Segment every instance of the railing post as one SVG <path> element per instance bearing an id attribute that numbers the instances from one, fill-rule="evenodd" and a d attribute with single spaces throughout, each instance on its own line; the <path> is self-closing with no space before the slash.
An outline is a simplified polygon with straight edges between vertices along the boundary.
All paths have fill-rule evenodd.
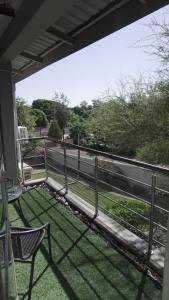
<path id="1" fill-rule="evenodd" d="M 99 157 L 95 156 L 95 173 L 94 171 L 95 175 L 95 217 L 97 217 L 98 213 L 98 199 L 99 201 L 98 196 L 98 158 Z"/>
<path id="2" fill-rule="evenodd" d="M 67 170 L 67 158 L 66 147 L 64 144 L 64 170 L 65 178 L 65 182 L 66 194 L 68 191 L 68 185 Z"/>
<path id="3" fill-rule="evenodd" d="M 22 183 L 24 184 L 25 183 L 24 172 L 24 168 L 23 163 L 24 165 L 23 156 L 23 150 L 22 143 L 19 142 L 21 157 L 20 155 L 21 159 L 21 163 L 20 161 L 21 165 L 21 171 Z"/>
<path id="4" fill-rule="evenodd" d="M 47 181 L 48 176 L 47 169 L 47 146 L 45 138 L 44 139 L 44 153 L 45 167 L 45 173 L 46 177 L 45 175 Z"/>
<path id="5" fill-rule="evenodd" d="M 149 232 L 148 249 L 147 256 L 148 260 L 150 259 L 152 250 L 153 240 L 153 236 L 154 220 L 154 210 L 155 198 L 156 182 L 156 174 L 153 173 L 152 176 L 151 193 L 151 199 L 150 216 Z"/>
<path id="6" fill-rule="evenodd" d="M 80 171 L 79 173 L 80 169 L 80 149 L 78 147 L 78 168 L 77 179 L 79 179 L 79 177 Z"/>

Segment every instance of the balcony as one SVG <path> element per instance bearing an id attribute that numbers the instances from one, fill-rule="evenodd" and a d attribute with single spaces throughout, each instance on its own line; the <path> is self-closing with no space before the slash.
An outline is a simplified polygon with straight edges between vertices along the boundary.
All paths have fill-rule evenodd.
<path id="1" fill-rule="evenodd" d="M 28 140 L 20 140 L 21 152 L 20 168 L 24 192 L 20 199 L 21 209 L 17 202 L 9 205 L 9 218 L 11 225 L 16 225 L 28 227 L 37 227 L 49 221 L 52 228 L 52 244 L 54 263 L 50 264 L 47 249 L 44 244 L 37 258 L 32 299 L 41 295 L 40 299 L 55 299 L 55 295 L 60 299 L 143 299 L 161 299 L 161 283 L 163 274 L 167 227 L 168 201 L 168 179 L 169 170 L 96 151 L 63 142 L 57 142 L 48 138 L 33 138 Z M 21 299 L 25 299 L 27 295 L 28 269 L 16 265 L 18 285 L 18 289 Z M 26 176 L 29 168 L 31 176 Z"/>

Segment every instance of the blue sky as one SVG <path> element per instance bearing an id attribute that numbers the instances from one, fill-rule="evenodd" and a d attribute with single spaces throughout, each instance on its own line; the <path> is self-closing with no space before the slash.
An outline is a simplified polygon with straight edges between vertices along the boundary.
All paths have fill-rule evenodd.
<path id="1" fill-rule="evenodd" d="M 139 47 L 139 45 L 144 44 L 145 38 L 152 33 L 146 24 L 150 23 L 154 16 L 160 22 L 165 16 L 168 20 L 167 10 L 168 6 L 128 26 L 113 34 L 60 61 L 53 64 L 22 81 L 16 84 L 16 96 L 23 97 L 30 105 L 33 100 L 38 98 L 53 99 L 55 91 L 62 92 L 67 95 L 71 106 L 78 105 L 81 101 L 85 100 L 90 103 L 91 100 L 97 98 L 101 95 L 108 89 L 112 89 L 117 90 L 119 81 L 122 80 L 127 80 L 130 78 L 138 78 L 141 74 L 147 77 L 156 70 L 159 64 L 158 59 L 147 54 L 144 47 Z M 140 40 L 144 41 L 138 44 L 136 48 L 135 43 Z"/>

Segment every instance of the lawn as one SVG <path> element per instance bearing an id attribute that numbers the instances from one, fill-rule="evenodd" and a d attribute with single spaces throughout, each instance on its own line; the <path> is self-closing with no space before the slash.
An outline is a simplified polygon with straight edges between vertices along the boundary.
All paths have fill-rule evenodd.
<path id="1" fill-rule="evenodd" d="M 145 202 L 129 197 L 105 190 L 100 189 L 98 198 L 99 204 L 99 209 L 125 227 L 135 233 L 147 240 L 150 226 L 149 220 L 150 216 L 150 205 Z M 68 176 L 69 190 L 80 196 L 83 199 L 90 203 L 90 204 L 95 205 L 95 191 L 91 187 L 90 183 L 79 182 L 72 178 Z M 159 224 L 167 228 L 167 223 L 168 217 L 167 213 L 160 210 L 154 207 L 154 221 Z M 166 231 L 154 224 L 154 236 L 155 240 L 164 244 L 165 244 L 166 240 Z M 65 183 L 64 175 L 54 172 L 50 170 L 47 174 L 61 184 Z M 33 179 L 40 179 L 45 177 L 45 173 L 38 173 L 33 175 Z M 70 183 L 75 182 L 72 184 Z"/>
<path id="2" fill-rule="evenodd" d="M 112 218 L 132 231 L 136 232 L 137 228 L 139 231 L 139 235 L 140 233 L 141 230 L 146 236 L 149 231 L 150 205 L 145 202 L 129 197 L 105 190 L 100 189 L 98 198 L 99 204 L 99 209 Z M 68 178 L 69 186 L 69 190 L 80 196 L 80 197 L 88 202 L 93 205 L 95 205 L 95 191 L 91 189 L 91 185 L 87 183 L 77 181 L 71 185 L 70 183 L 76 181 L 69 176 Z M 155 208 L 154 209 L 154 221 L 163 226 L 167 228 L 168 214 Z M 155 236 L 158 241 L 164 242 L 166 231 L 161 230 L 159 235 L 159 228 L 154 226 L 154 231 L 156 236 Z M 65 180 L 63 175 L 54 173 L 50 170 L 49 175 L 59 183 L 64 184 Z M 145 216 L 148 220 L 144 219 Z M 136 229 L 135 231 L 134 226 Z"/>
<path id="3" fill-rule="evenodd" d="M 150 299 L 157 300 L 161 300 L 161 290 L 157 288 L 153 281 L 139 271 L 124 257 L 111 247 L 98 235 L 90 229 L 90 227 L 81 222 L 77 216 L 73 215 L 71 211 L 63 206 L 58 200 L 52 198 L 47 189 L 43 188 L 37 188 L 37 189 L 24 193 L 20 200 L 22 208 L 23 216 L 19 208 L 17 202 L 9 205 L 10 224 L 14 225 L 36 227 L 47 222 L 51 223 L 51 230 L 53 257 L 54 263 L 49 263 L 48 249 L 45 243 L 39 252 L 36 259 L 34 278 L 34 284 L 32 296 L 32 300 L 56 300 L 54 299 L 64 300 L 68 299 L 73 300 L 92 300 L 96 299 L 103 300 L 137 300 L 142 299 L 146 300 Z M 16 272 L 18 287 L 19 299 L 26 299 L 30 265 L 17 263 L 16 266 Z"/>

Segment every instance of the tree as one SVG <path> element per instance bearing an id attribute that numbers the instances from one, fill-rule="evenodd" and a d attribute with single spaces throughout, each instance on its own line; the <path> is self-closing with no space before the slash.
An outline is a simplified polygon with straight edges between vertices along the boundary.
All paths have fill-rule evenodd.
<path id="1" fill-rule="evenodd" d="M 39 128 L 40 134 L 41 136 L 41 132 L 42 128 L 48 127 L 47 126 L 48 122 L 46 114 L 41 110 L 37 109 L 32 109 L 32 112 L 35 117 L 36 127 Z"/>
<path id="2" fill-rule="evenodd" d="M 57 121 L 59 126 L 62 130 L 64 136 L 64 129 L 68 124 L 68 122 L 70 118 L 70 112 L 68 106 L 68 102 L 69 104 L 67 97 L 63 93 L 57 94 L 59 93 L 55 93 L 55 95 L 53 99 L 55 101 L 56 105 L 54 116 L 54 117 Z"/>
<path id="3" fill-rule="evenodd" d="M 77 115 L 81 117 L 86 119 L 90 116 L 92 108 L 92 105 L 88 105 L 86 101 L 82 101 L 79 106 L 77 106 L 73 107 L 73 112 Z"/>
<path id="4" fill-rule="evenodd" d="M 31 107 L 29 107 L 24 99 L 22 98 L 17 97 L 16 100 L 17 111 L 18 123 L 19 126 L 23 126 L 27 127 L 28 131 L 31 132 L 34 130 L 36 119 L 34 115 L 32 113 Z"/>
<path id="5" fill-rule="evenodd" d="M 47 118 L 49 122 L 54 119 L 54 115 L 56 110 L 57 105 L 55 101 L 43 99 L 37 99 L 32 102 L 32 108 L 34 109 L 38 109 L 44 112 L 47 117 Z"/>
<path id="6" fill-rule="evenodd" d="M 130 89 L 124 91 L 117 96 L 108 97 L 108 100 L 101 101 L 97 106 L 93 108 L 92 114 L 90 120 L 90 132 L 93 132 L 97 138 L 105 141 L 106 142 L 111 142 L 114 147 L 114 151 L 119 154 L 127 155 L 132 154 L 136 154 L 138 158 L 142 158 L 147 161 L 156 163 L 160 161 L 160 150 L 164 154 L 166 150 L 166 160 L 168 160 L 167 149 L 169 138 L 169 86 L 168 82 L 158 82 L 146 85 L 141 82 L 138 82 L 133 84 Z M 151 150 L 152 151 L 151 156 L 146 153 Z M 165 146 L 161 147 L 162 140 Z M 151 143 L 155 146 L 150 147 Z"/>
<path id="7" fill-rule="evenodd" d="M 159 60 L 160 65 L 157 71 L 158 76 L 159 76 L 164 79 L 164 77 L 168 78 L 169 74 L 169 23 L 166 17 L 166 12 L 160 24 L 156 18 L 152 18 L 150 24 L 147 24 L 148 28 L 151 30 L 151 34 L 142 42 L 143 46 L 150 55 L 155 55 Z"/>
<path id="8" fill-rule="evenodd" d="M 62 136 L 62 132 L 59 126 L 57 121 L 55 119 L 54 122 L 53 120 L 49 129 L 48 136 L 57 140 L 60 140 Z"/>
<path id="9" fill-rule="evenodd" d="M 71 112 L 69 124 L 70 130 L 70 135 L 73 140 L 75 144 L 78 144 L 82 138 L 86 137 L 87 133 L 87 127 L 86 120 L 73 112 Z"/>
<path id="10" fill-rule="evenodd" d="M 39 109 L 32 109 L 32 111 L 36 119 L 36 127 L 46 127 L 48 123 L 47 117 L 45 113 L 41 110 Z"/>

